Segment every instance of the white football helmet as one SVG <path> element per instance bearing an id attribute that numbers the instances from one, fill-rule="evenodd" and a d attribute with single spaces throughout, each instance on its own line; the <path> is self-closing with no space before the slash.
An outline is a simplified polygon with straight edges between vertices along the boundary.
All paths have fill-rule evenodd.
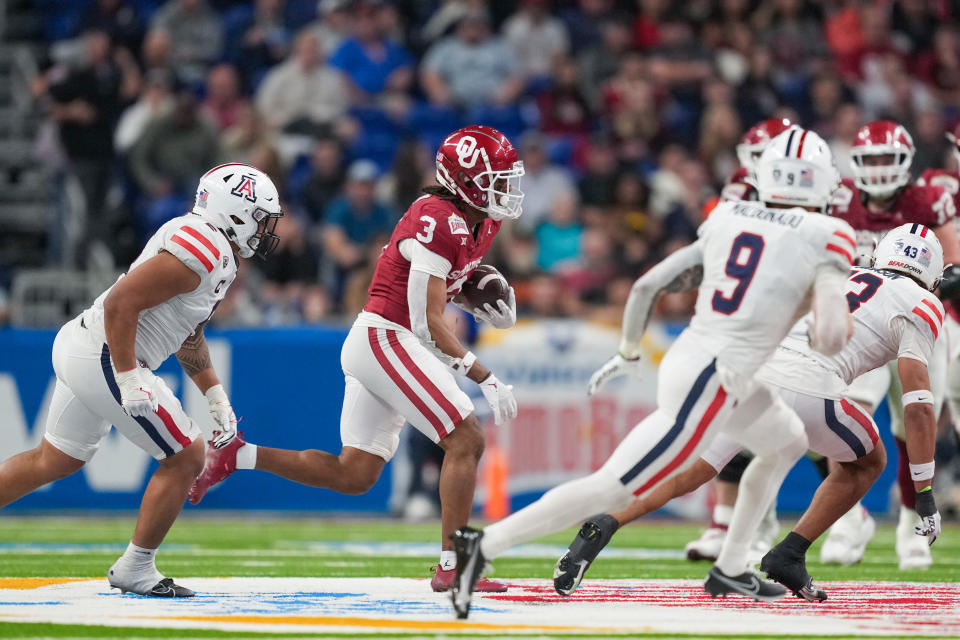
<path id="1" fill-rule="evenodd" d="M 222 230 L 237 247 L 241 257 L 249 258 L 255 255 L 263 259 L 274 250 L 280 239 L 274 232 L 278 218 L 283 216 L 278 192 L 272 180 L 263 172 L 250 165 L 239 163 L 228 163 L 213 168 L 199 180 L 193 212 L 204 217 L 212 224 Z"/>
<path id="2" fill-rule="evenodd" d="M 768 205 L 789 205 L 805 207 L 814 207 L 825 213 L 833 193 L 841 181 L 831 152 L 825 141 L 815 132 L 794 126 L 779 134 L 770 142 L 757 163 L 756 176 L 759 200 Z"/>
<path id="3" fill-rule="evenodd" d="M 930 291 L 936 289 L 942 277 L 944 268 L 943 250 L 935 233 L 929 228 L 919 224 L 913 223 L 902 225 L 889 231 L 879 242 L 874 252 L 874 268 L 895 271 L 912 277 L 917 280 Z"/>

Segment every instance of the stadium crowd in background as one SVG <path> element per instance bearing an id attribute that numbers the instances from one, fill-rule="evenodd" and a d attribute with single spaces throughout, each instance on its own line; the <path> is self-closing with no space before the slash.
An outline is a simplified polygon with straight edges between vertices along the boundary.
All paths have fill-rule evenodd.
<path id="1" fill-rule="evenodd" d="M 853 134 L 868 119 L 888 117 L 906 125 L 917 145 L 913 173 L 952 162 L 943 133 L 960 119 L 960 44 L 956 3 L 921 0 L 693 0 L 678 3 L 665 0 L 435 0 L 428 2 L 365 0 L 76 0 L 43 4 L 50 55 L 34 88 L 37 105 L 57 127 L 66 166 L 79 178 L 90 213 L 84 243 L 105 243 L 118 265 L 129 264 L 146 238 L 166 220 L 188 210 L 200 172 L 219 160 L 254 163 L 275 179 L 288 212 L 279 230 L 284 243 L 269 263 L 246 269 L 216 318 L 223 325 L 278 325 L 347 320 L 360 308 L 375 258 L 399 215 L 433 178 L 433 153 L 445 134 L 466 122 L 493 125 L 512 137 L 526 165 L 524 215 L 503 234 L 490 259 L 514 284 L 521 315 L 585 317 L 618 322 L 632 279 L 694 236 L 696 228 L 737 165 L 735 145 L 753 122 L 781 115 L 817 131 L 831 143 L 844 175 Z M 681 319 L 691 313 L 690 295 L 666 297 L 658 312 Z"/>

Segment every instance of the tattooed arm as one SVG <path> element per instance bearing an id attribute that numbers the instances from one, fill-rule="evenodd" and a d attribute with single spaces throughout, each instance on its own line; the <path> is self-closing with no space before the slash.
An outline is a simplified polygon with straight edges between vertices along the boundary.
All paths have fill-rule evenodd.
<path id="1" fill-rule="evenodd" d="M 622 357 L 629 360 L 639 357 L 641 340 L 656 302 L 662 294 L 688 291 L 698 287 L 703 278 L 702 253 L 699 243 L 694 243 L 675 252 L 652 268 L 633 284 L 626 306 L 623 320 L 622 337 L 619 352 Z"/>
<path id="2" fill-rule="evenodd" d="M 186 339 L 176 354 L 177 358 L 183 369 L 199 389 L 203 393 L 220 383 L 216 373 L 213 367 L 204 333 L 204 327 L 206 323 L 201 323 L 197 328 L 194 334 Z"/>

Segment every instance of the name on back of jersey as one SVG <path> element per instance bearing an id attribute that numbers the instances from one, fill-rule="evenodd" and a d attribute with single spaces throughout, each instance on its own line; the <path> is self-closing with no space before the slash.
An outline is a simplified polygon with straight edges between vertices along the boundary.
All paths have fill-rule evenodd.
<path id="1" fill-rule="evenodd" d="M 804 212 L 799 212 L 794 209 L 768 209 L 757 205 L 743 202 L 745 203 L 736 203 L 730 211 L 732 214 L 747 218 L 755 219 L 793 228 L 798 228 L 807 214 Z"/>

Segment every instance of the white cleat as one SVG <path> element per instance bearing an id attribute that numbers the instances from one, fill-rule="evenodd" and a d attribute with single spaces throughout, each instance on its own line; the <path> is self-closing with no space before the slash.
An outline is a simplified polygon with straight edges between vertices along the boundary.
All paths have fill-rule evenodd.
<path id="1" fill-rule="evenodd" d="M 866 546 L 875 534 L 876 524 L 874 520 L 861 504 L 857 503 L 854 507 L 835 522 L 821 548 L 820 555 L 820 561 L 825 564 L 837 564 L 847 566 L 859 563 L 863 557 Z"/>
<path id="2" fill-rule="evenodd" d="M 914 527 L 920 524 L 919 516 L 913 511 L 901 505 L 898 525 L 896 531 L 896 541 L 895 546 L 900 570 L 928 569 L 932 564 L 932 557 L 926 537 L 915 534 Z"/>
<path id="3" fill-rule="evenodd" d="M 703 560 L 716 561 L 722 547 L 726 534 L 726 529 L 711 527 L 703 532 L 703 534 L 697 539 L 688 543 L 685 548 L 685 551 L 687 559 L 693 561 Z"/>

